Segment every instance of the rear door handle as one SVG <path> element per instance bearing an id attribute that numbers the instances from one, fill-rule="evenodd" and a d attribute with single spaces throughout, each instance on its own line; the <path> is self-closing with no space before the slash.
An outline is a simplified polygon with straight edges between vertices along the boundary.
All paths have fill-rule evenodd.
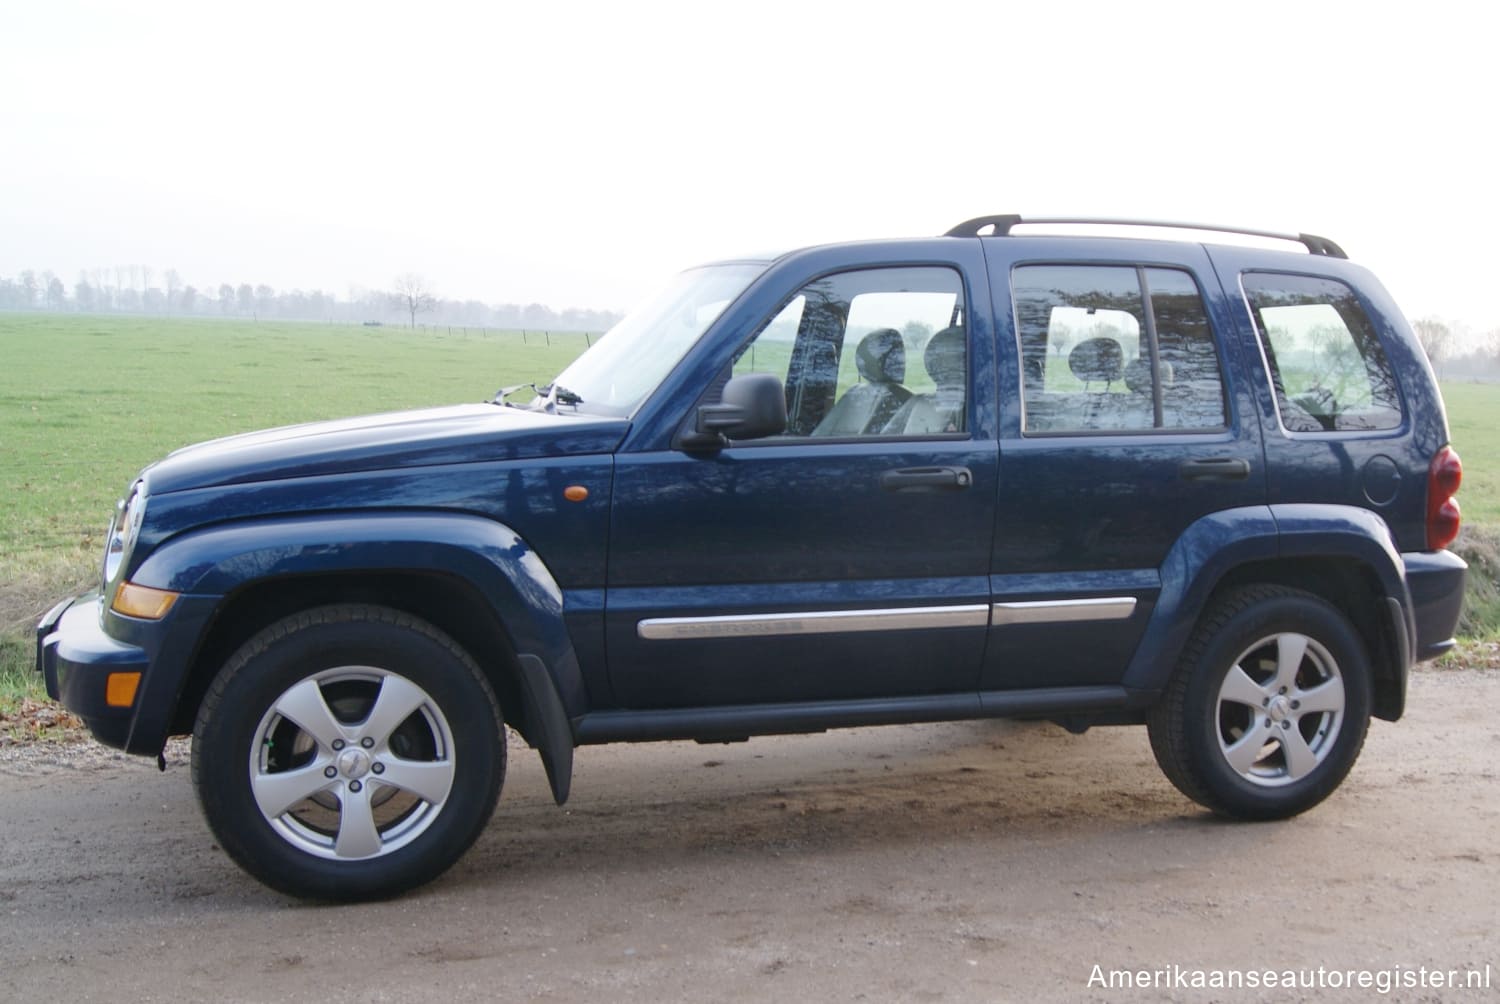
<path id="1" fill-rule="evenodd" d="M 911 491 L 961 490 L 969 487 L 973 480 L 972 472 L 967 467 L 921 467 L 890 470 L 882 473 L 879 479 L 882 489 L 896 492 Z"/>
<path id="2" fill-rule="evenodd" d="M 1250 464 L 1246 459 L 1238 458 L 1221 457 L 1208 459 L 1185 461 L 1179 465 L 1179 474 L 1182 479 L 1190 481 L 1235 481 L 1248 479 L 1250 472 Z"/>

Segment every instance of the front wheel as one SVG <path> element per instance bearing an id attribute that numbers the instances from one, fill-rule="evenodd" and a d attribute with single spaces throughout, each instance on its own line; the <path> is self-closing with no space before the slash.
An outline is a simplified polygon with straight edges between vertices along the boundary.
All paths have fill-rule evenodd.
<path id="1" fill-rule="evenodd" d="M 451 865 L 476 839 L 494 810 L 505 767 L 504 731 L 493 692 L 470 657 L 441 631 L 409 615 L 375 606 L 334 606 L 303 612 L 272 625 L 247 642 L 228 662 L 203 701 L 194 732 L 191 772 L 209 827 L 232 858 L 263 883 L 293 895 L 336 901 L 389 896 L 430 880 Z"/>
<path id="2" fill-rule="evenodd" d="M 1362 747 L 1370 716 L 1371 672 L 1363 642 L 1343 614 L 1316 595 L 1275 585 L 1239 589 L 1215 603 L 1200 622 L 1166 691 L 1147 719 L 1153 751 L 1164 773 L 1184 794 L 1216 812 L 1241 819 L 1276 819 L 1295 815 L 1321 802 L 1343 781 Z"/>

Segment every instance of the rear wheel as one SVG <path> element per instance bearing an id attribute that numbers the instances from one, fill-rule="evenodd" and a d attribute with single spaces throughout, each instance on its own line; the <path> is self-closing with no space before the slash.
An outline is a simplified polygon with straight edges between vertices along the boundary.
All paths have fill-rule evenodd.
<path id="1" fill-rule="evenodd" d="M 1356 631 L 1338 610 L 1314 594 L 1277 586 L 1256 586 L 1235 591 L 1214 604 L 1201 621 L 1165 693 L 1148 720 L 1153 751 L 1165 774 L 1184 794 L 1216 812 L 1243 819 L 1274 819 L 1295 815 L 1321 802 L 1342 782 L 1360 752 L 1370 717 L 1371 674 L 1365 649 Z"/>
<path id="2" fill-rule="evenodd" d="M 205 698 L 194 732 L 193 777 L 209 825 L 227 852 L 247 871 L 270 886 L 295 895 L 328 899 L 363 899 L 390 895 L 430 880 L 451 865 L 483 831 L 497 798 L 505 766 L 504 732 L 493 693 L 470 657 L 439 630 L 404 613 L 373 606 L 339 606 L 307 611 L 274 624 L 250 640 L 230 659 Z"/>

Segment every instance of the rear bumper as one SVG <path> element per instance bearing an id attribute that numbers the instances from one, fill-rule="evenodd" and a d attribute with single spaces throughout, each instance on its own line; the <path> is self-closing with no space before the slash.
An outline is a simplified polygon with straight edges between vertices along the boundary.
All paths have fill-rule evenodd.
<path id="1" fill-rule="evenodd" d="M 99 742 L 120 748 L 126 748 L 135 712 L 134 702 L 128 706 L 111 706 L 107 699 L 108 678 L 114 673 L 146 673 L 150 659 L 144 650 L 111 637 L 103 631 L 103 600 L 98 594 L 88 594 L 60 603 L 43 617 L 37 628 L 37 668 L 44 676 L 48 694 L 82 719 Z"/>
<path id="2" fill-rule="evenodd" d="M 1407 586 L 1411 597 L 1414 632 L 1413 645 L 1415 661 L 1434 659 L 1455 647 L 1454 635 L 1462 609 L 1467 565 L 1458 555 L 1446 550 L 1433 552 L 1408 552 L 1402 554 Z"/>

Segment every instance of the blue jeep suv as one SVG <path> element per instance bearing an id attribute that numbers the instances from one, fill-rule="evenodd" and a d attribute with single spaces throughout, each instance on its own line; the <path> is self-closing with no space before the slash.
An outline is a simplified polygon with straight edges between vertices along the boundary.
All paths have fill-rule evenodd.
<path id="1" fill-rule="evenodd" d="M 686 739 L 714 742 L 849 726 L 998 717 L 1045 718 L 1077 731 L 1095 724 L 1145 724 L 1164 774 L 1192 800 L 1231 818 L 1285 818 L 1321 802 L 1352 768 L 1372 717 L 1400 717 L 1410 665 L 1448 650 L 1460 610 L 1465 564 L 1446 549 L 1458 531 L 1459 467 L 1432 372 L 1405 320 L 1375 278 L 1323 237 L 1276 234 L 1279 250 L 1205 242 L 1163 223 L 1142 237 L 1046 235 L 1033 225 L 1088 222 L 999 216 L 971 219 L 938 238 L 838 244 L 687 270 L 522 405 L 507 400 L 257 432 L 182 449 L 143 471 L 117 507 L 98 592 L 59 603 L 39 624 L 37 661 L 50 690 L 105 743 L 158 758 L 169 735 L 192 733 L 192 776 L 208 823 L 228 854 L 262 882 L 295 895 L 341 900 L 391 895 L 442 873 L 487 826 L 504 777 L 506 724 L 539 752 L 557 802 L 567 799 L 575 747 L 605 742 Z"/>

